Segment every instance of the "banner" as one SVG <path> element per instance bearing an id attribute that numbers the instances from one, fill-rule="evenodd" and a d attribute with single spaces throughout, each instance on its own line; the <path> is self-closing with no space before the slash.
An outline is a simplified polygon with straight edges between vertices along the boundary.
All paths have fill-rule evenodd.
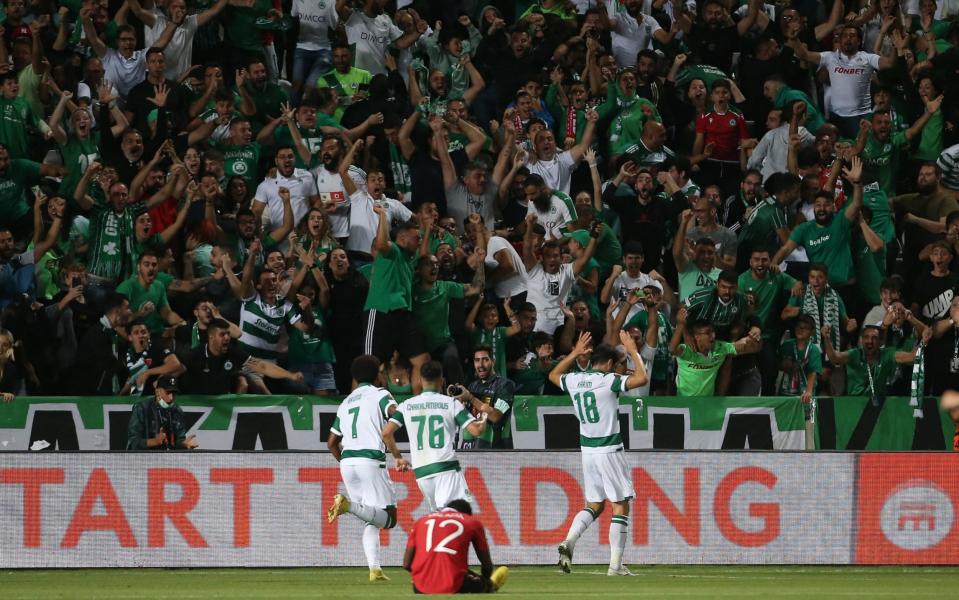
<path id="1" fill-rule="evenodd" d="M 620 398 L 620 424 L 625 447 L 639 449 L 804 449 L 803 406 L 797 397 L 744 398 L 724 397 L 710 398 Z M 184 410 L 186 424 L 205 450 L 325 450 L 327 437 L 341 399 L 310 396 L 223 396 L 219 397 L 181 396 L 176 401 Z M 0 450 L 54 449 L 67 450 L 125 450 L 132 399 L 128 397 L 94 397 L 72 398 L 17 397 L 12 403 L 0 405 Z M 511 423 L 514 449 L 578 449 L 579 423 L 568 397 L 552 396 L 516 396 Z M 397 441 L 405 442 L 405 430 L 399 431 Z"/>
<path id="2" fill-rule="evenodd" d="M 343 490 L 337 465 L 328 453 L 9 453 L 0 468 L 0 568 L 105 567 L 365 566 L 361 540 L 362 522 L 348 514 L 328 525 L 324 514 L 334 494 Z M 651 452 L 626 452 L 636 494 L 631 511 L 625 560 L 627 564 L 848 564 L 856 555 L 856 453 Z M 581 459 L 579 452 L 502 452 L 462 452 L 459 457 L 472 495 L 474 510 L 486 528 L 496 564 L 551 564 L 575 514 L 584 506 Z M 410 526 L 427 508 L 412 474 L 389 471 L 397 489 L 398 527 L 381 533 L 383 565 L 399 566 Z M 577 543 L 574 564 L 607 562 L 610 510 L 606 510 Z M 957 461 L 928 467 L 941 478 L 956 472 Z M 870 532 L 858 528 L 860 538 Z"/>
<path id="3" fill-rule="evenodd" d="M 940 411 L 936 398 L 928 397 L 923 400 L 923 418 L 915 419 L 909 397 L 882 397 L 875 405 L 868 397 L 839 397 L 835 398 L 818 398 L 816 403 L 815 449 L 862 450 L 951 450 L 954 428 L 947 414 Z"/>

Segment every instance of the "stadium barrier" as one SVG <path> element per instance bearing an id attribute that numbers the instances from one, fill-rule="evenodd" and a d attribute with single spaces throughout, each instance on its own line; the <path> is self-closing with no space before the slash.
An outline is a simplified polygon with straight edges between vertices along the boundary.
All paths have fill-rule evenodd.
<path id="1" fill-rule="evenodd" d="M 620 423 L 627 449 L 803 449 L 806 445 L 804 407 L 797 397 L 742 398 L 738 397 L 680 398 L 650 396 L 641 399 L 621 398 Z M 203 450 L 326 450 L 325 442 L 340 399 L 309 396 L 181 396 L 176 400 L 184 409 L 187 426 L 196 434 Z M 126 446 L 126 433 L 133 399 L 126 397 L 19 397 L 10 403 L 0 404 L 0 451 L 36 449 L 87 450 L 123 450 Z M 816 449 L 882 450 L 951 449 L 953 429 L 948 418 L 939 411 L 933 398 L 924 399 L 924 418 L 915 419 L 908 398 L 888 397 L 876 406 L 866 398 L 817 398 L 814 414 Z M 515 449 L 578 449 L 578 421 L 567 396 L 520 396 L 515 399 L 511 430 Z M 402 429 L 397 439 L 406 441 Z"/>
<path id="2" fill-rule="evenodd" d="M 105 567 L 364 566 L 360 522 L 349 515 L 327 525 L 324 510 L 341 486 L 338 466 L 329 453 L 20 453 L 5 454 L 0 473 L 0 568 Z M 627 451 L 635 488 L 625 557 L 628 564 L 959 564 L 959 528 L 956 524 L 959 454 L 927 453 Z M 551 564 L 574 515 L 584 506 L 579 452 L 508 451 L 461 453 L 460 458 L 479 518 L 484 522 L 497 564 Z M 398 528 L 382 532 L 384 566 L 399 566 L 411 522 L 425 512 L 425 503 L 411 474 L 391 471 L 397 490 Z M 605 563 L 610 512 L 605 511 L 577 544 L 576 563 Z"/>

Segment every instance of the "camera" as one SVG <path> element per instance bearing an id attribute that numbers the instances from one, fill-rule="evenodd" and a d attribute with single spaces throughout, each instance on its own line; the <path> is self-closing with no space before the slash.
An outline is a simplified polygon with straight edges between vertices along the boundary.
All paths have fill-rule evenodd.
<path id="1" fill-rule="evenodd" d="M 452 384 L 448 386 L 447 391 L 448 395 L 456 397 L 462 395 L 465 391 L 464 386 L 457 384 Z"/>

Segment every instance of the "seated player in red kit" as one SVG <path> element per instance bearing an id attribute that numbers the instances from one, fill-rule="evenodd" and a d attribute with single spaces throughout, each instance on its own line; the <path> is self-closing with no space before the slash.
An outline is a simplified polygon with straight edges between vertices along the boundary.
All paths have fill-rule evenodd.
<path id="1" fill-rule="evenodd" d="M 454 500 L 444 508 L 421 517 L 414 524 L 409 537 L 404 559 L 404 568 L 411 572 L 414 592 L 426 594 L 485 593 L 495 592 L 504 585 L 508 574 L 508 568 L 503 565 L 494 571 L 483 524 L 472 516 L 472 508 L 466 500 Z M 468 555 L 471 542 L 481 565 L 481 576 L 468 570 Z"/>

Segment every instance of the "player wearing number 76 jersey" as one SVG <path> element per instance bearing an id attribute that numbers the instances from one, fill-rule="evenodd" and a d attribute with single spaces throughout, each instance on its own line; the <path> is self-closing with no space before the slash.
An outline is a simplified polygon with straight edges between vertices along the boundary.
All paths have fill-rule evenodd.
<path id="1" fill-rule="evenodd" d="M 404 557 L 404 568 L 411 572 L 414 592 L 425 594 L 487 593 L 498 591 L 505 582 L 508 575 L 508 567 L 501 566 L 494 571 L 483 524 L 478 520 L 473 518 L 471 506 L 466 500 L 453 500 L 444 508 L 431 512 L 417 520 L 411 529 Z M 468 568 L 469 550 L 471 543 L 481 564 L 481 575 L 471 572 Z"/>
<path id="2" fill-rule="evenodd" d="M 396 494 L 386 469 L 384 446 L 382 435 L 384 423 L 396 410 L 396 403 L 388 391 L 375 386 L 381 375 L 379 359 L 371 355 L 362 355 L 354 359 L 351 365 L 354 390 L 341 402 L 327 441 L 328 448 L 340 464 L 341 474 L 349 496 L 337 494 L 327 515 L 331 523 L 340 515 L 348 512 L 366 523 L 362 537 L 363 548 L 368 561 L 370 581 L 387 580 L 380 565 L 379 529 L 387 529 L 396 526 Z M 393 451 L 396 468 L 401 471 L 408 469 L 408 464 L 394 446 Z"/>
<path id="3" fill-rule="evenodd" d="M 456 399 L 438 392 L 444 385 L 442 366 L 439 362 L 431 361 L 422 366 L 421 373 L 424 389 L 423 393 L 405 400 L 392 415 L 383 430 L 383 438 L 388 449 L 396 455 L 396 446 L 394 434 L 400 427 L 407 426 L 413 473 L 431 511 L 446 506 L 450 501 L 460 499 L 471 501 L 471 496 L 455 455 L 455 433 L 459 427 L 478 437 L 485 431 L 486 421 L 477 419 Z"/>
<path id="4" fill-rule="evenodd" d="M 550 381 L 569 394 L 580 422 L 580 440 L 583 468 L 583 479 L 587 506 L 575 516 L 565 541 L 559 545 L 559 564 L 564 572 L 569 572 L 574 547 L 578 539 L 604 509 L 606 500 L 611 501 L 613 514 L 609 530 L 610 562 L 607 576 L 633 575 L 623 564 L 623 555 L 627 538 L 629 503 L 634 494 L 630 471 L 626 461 L 619 425 L 619 394 L 646 384 L 647 375 L 635 343 L 628 333 L 620 331 L 620 341 L 636 369 L 629 376 L 617 374 L 615 370 L 621 364 L 616 348 L 603 344 L 592 350 L 592 371 L 567 373 L 580 355 L 591 351 L 591 335 L 587 332 L 582 334 L 573 350 L 556 365 L 549 375 Z"/>

